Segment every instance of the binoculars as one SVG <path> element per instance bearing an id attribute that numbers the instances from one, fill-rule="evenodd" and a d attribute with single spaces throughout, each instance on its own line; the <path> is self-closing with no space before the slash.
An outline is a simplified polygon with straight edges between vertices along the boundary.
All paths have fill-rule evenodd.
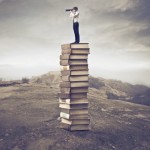
<path id="1" fill-rule="evenodd" d="M 66 9 L 66 11 L 72 11 L 74 9 Z"/>

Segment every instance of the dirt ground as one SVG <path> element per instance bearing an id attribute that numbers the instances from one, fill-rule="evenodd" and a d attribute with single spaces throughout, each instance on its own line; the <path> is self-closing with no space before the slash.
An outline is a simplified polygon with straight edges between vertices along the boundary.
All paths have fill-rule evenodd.
<path id="1" fill-rule="evenodd" d="M 5 87 L 0 87 L 0 150 L 150 150 L 150 107 L 121 101 L 113 100 L 108 100 L 100 96 L 100 94 L 92 89 L 90 89 L 89 98 L 89 113 L 91 120 L 91 131 L 85 131 L 71 132 L 64 130 L 59 127 L 59 118 L 58 98 L 57 94 L 58 92 L 58 88 L 44 86 L 32 84 L 23 84 L 25 85 L 20 85 Z"/>

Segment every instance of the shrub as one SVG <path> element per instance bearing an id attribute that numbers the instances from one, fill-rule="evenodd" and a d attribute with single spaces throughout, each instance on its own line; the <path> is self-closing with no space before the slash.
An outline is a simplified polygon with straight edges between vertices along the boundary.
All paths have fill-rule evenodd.
<path id="1" fill-rule="evenodd" d="M 25 77 L 26 78 L 22 78 L 22 83 L 29 83 L 29 79 Z"/>
<path id="2" fill-rule="evenodd" d="M 95 78 L 91 76 L 89 78 L 89 87 L 99 89 L 104 86 L 105 86 L 105 84 L 97 78 Z"/>

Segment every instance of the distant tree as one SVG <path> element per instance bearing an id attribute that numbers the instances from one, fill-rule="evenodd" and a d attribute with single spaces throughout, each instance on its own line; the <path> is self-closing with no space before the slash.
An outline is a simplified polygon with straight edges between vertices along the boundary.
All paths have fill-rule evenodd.
<path id="1" fill-rule="evenodd" d="M 107 98 L 110 99 L 119 99 L 119 97 L 113 93 L 107 92 L 106 91 Z"/>
<path id="2" fill-rule="evenodd" d="M 4 79 L 0 78 L 0 82 L 4 81 L 2 80 Z"/>
<path id="3" fill-rule="evenodd" d="M 29 79 L 25 77 L 23 78 L 22 79 L 22 83 L 29 83 Z"/>
<path id="4" fill-rule="evenodd" d="M 41 78 L 37 78 L 35 82 L 35 83 L 40 84 L 42 83 L 42 79 Z"/>
<path id="5" fill-rule="evenodd" d="M 89 87 L 98 89 L 104 86 L 105 86 L 105 84 L 97 78 L 95 78 L 91 76 L 89 78 Z"/>

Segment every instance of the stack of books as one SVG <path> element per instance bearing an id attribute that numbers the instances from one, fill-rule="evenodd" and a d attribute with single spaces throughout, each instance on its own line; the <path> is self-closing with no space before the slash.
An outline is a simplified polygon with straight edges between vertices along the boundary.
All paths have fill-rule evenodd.
<path id="1" fill-rule="evenodd" d="M 61 126 L 62 128 L 67 129 L 71 131 L 80 130 L 89 130 L 90 118 L 89 120 L 88 109 L 88 101 L 87 96 L 89 83 L 88 82 L 89 78 L 88 65 L 89 43 L 81 43 L 79 44 L 65 44 L 61 45 L 62 51 L 61 56 L 60 54 L 61 75 L 60 91 L 59 96 L 59 104 L 60 110 Z"/>

